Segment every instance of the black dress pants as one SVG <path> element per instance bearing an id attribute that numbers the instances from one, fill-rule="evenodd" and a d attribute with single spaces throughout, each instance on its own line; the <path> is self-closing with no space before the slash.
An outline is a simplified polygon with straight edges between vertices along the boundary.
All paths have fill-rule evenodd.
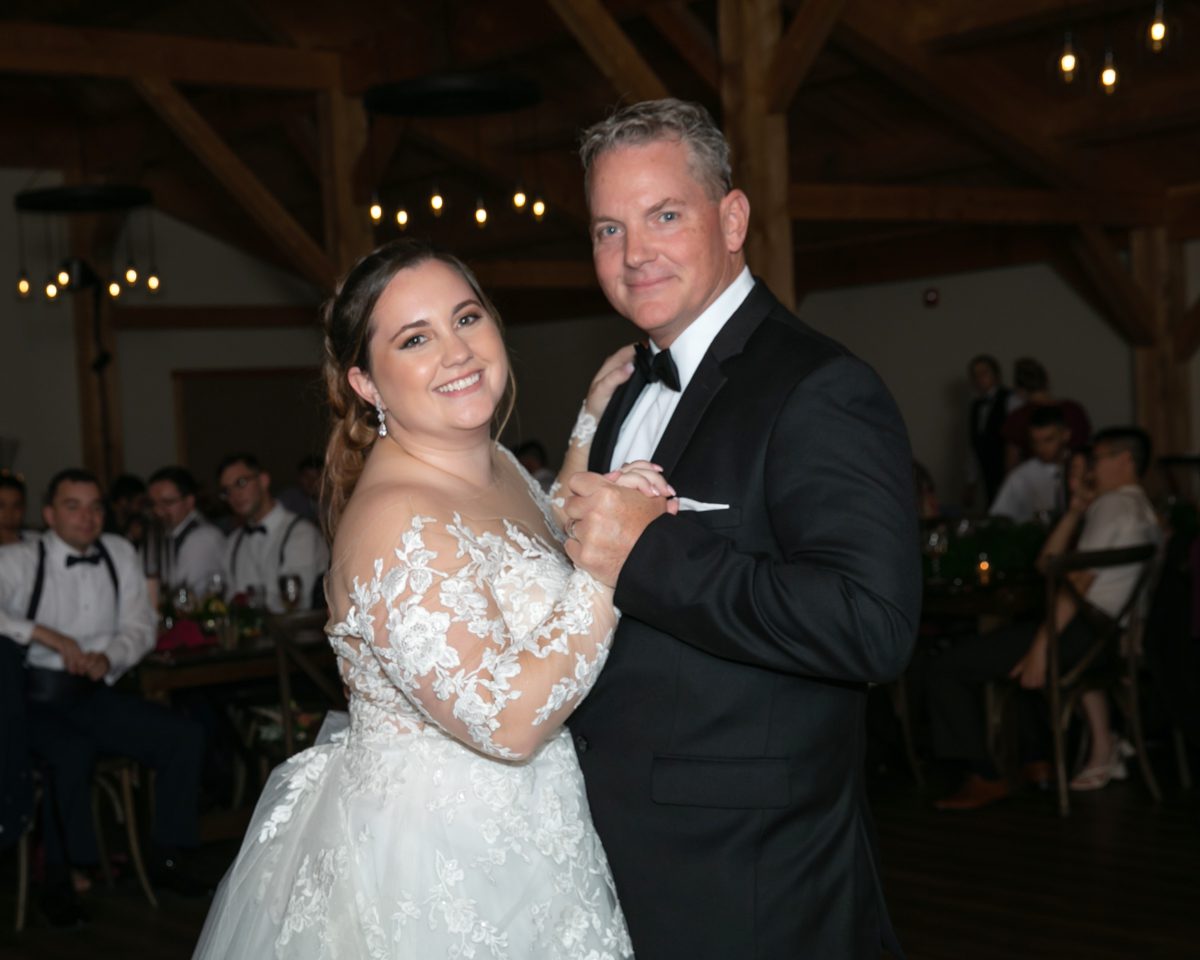
<path id="1" fill-rule="evenodd" d="M 127 756 L 155 771 L 155 814 L 151 838 L 160 849 L 197 846 L 200 778 L 203 759 L 203 733 L 198 724 L 164 706 L 121 694 L 98 682 L 84 695 L 65 701 L 27 703 L 30 748 L 46 774 L 43 808 L 43 825 L 47 866 L 92 865 L 99 859 L 91 812 L 91 778 L 97 755 Z"/>
<path id="2" fill-rule="evenodd" d="M 927 698 L 934 753 L 938 758 L 965 760 L 976 770 L 988 768 L 989 761 L 985 727 L 983 688 L 985 683 L 1005 679 L 1029 648 L 1041 622 L 1016 623 L 991 633 L 962 640 L 929 662 Z M 1049 718 L 1043 691 L 1020 689 L 1017 698 L 1022 760 L 1042 760 L 1048 757 Z M 1097 637 L 1092 623 L 1078 614 L 1061 630 L 1059 638 L 1060 660 L 1063 669 L 1068 669 L 1085 654 Z"/>

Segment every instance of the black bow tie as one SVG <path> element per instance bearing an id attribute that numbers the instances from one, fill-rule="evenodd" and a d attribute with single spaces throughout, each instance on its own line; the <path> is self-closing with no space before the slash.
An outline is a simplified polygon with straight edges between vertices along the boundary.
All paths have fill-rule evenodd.
<path id="1" fill-rule="evenodd" d="M 100 562 L 101 558 L 99 552 L 87 555 L 68 555 L 66 558 L 66 566 L 68 569 L 77 564 L 83 563 L 95 566 Z"/>
<path id="2" fill-rule="evenodd" d="M 266 535 L 267 531 L 264 525 L 247 525 L 244 529 L 246 535 L 262 534 Z"/>
<path id="3" fill-rule="evenodd" d="M 640 343 L 635 345 L 635 364 L 648 383 L 660 382 L 669 389 L 679 392 L 681 388 L 679 376 L 675 363 L 668 350 L 664 350 L 652 355 L 648 347 Z"/>

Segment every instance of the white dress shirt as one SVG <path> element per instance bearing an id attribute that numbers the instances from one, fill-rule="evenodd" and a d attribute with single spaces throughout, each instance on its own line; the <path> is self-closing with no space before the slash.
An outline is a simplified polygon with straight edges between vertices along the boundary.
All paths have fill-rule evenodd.
<path id="1" fill-rule="evenodd" d="M 680 390 L 675 392 L 658 382 L 647 385 L 642 391 L 621 427 L 609 469 L 617 469 L 625 463 L 637 460 L 651 460 L 682 395 L 715 337 L 753 289 L 755 280 L 746 266 L 742 271 L 705 311 L 678 336 L 669 348 L 679 376 Z M 659 348 L 651 341 L 650 348 L 653 354 L 659 353 Z"/>
<path id="2" fill-rule="evenodd" d="M 195 598 L 200 598 L 208 594 L 213 575 L 223 575 L 226 537 L 216 526 L 207 522 L 197 511 L 192 510 L 179 525 L 169 532 L 170 566 L 168 586 L 185 585 Z M 195 524 L 179 544 L 179 538 L 193 523 Z"/>
<path id="3" fill-rule="evenodd" d="M 1061 465 L 1057 463 L 1047 463 L 1035 457 L 1022 462 L 1006 476 L 989 511 L 990 515 L 1008 517 L 1018 523 L 1025 523 L 1034 519 L 1039 512 L 1060 513 L 1064 507 L 1064 491 Z"/>
<path id="4" fill-rule="evenodd" d="M 1085 515 L 1084 526 L 1077 544 L 1078 551 L 1108 550 L 1161 542 L 1161 533 L 1154 510 L 1142 488 L 1135 483 L 1101 495 L 1092 502 Z M 1097 569 L 1085 596 L 1087 602 L 1114 617 L 1129 597 L 1141 570 L 1140 563 Z"/>
<path id="5" fill-rule="evenodd" d="M 230 533 L 226 541 L 225 562 L 227 593 L 230 597 L 254 589 L 265 595 L 267 609 L 274 612 L 287 611 L 280 594 L 279 579 L 282 574 L 298 574 L 301 578 L 301 598 L 297 609 L 309 609 L 313 587 L 328 568 L 329 552 L 323 536 L 315 524 L 297 516 L 277 502 L 260 523 L 267 532 L 250 534 L 239 528 Z"/>
<path id="6" fill-rule="evenodd" d="M 50 530 L 40 538 L 46 549 L 43 585 L 35 620 L 26 617 L 38 566 L 38 539 L 0 547 L 0 632 L 29 647 L 27 662 L 32 667 L 63 670 L 61 656 L 31 639 L 34 625 L 41 625 L 73 638 L 83 651 L 105 653 L 111 668 L 105 679 L 110 685 L 154 648 L 158 621 L 149 601 L 141 562 L 133 546 L 121 536 L 103 533 L 100 539 L 113 561 L 120 591 L 115 591 L 106 563 L 65 565 L 68 557 L 79 554 Z"/>

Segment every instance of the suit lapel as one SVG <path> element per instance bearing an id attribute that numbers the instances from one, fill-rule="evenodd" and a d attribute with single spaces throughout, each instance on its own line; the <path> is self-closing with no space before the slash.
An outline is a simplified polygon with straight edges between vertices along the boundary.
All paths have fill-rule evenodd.
<path id="1" fill-rule="evenodd" d="M 761 280 L 757 282 L 744 301 L 717 334 L 684 392 L 651 459 L 663 468 L 664 476 L 670 477 L 707 408 L 727 380 L 721 368 L 725 361 L 741 352 L 750 336 L 777 301 Z"/>
<path id="2" fill-rule="evenodd" d="M 636 368 L 628 381 L 618 388 L 601 418 L 591 448 L 589 458 L 589 471 L 600 473 L 609 472 L 612 457 L 622 424 L 630 412 L 646 383 L 642 374 Z"/>

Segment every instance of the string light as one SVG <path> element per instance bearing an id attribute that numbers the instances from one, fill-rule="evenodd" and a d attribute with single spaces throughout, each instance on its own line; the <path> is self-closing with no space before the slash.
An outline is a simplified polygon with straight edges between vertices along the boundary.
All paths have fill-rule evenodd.
<path id="1" fill-rule="evenodd" d="M 441 216 L 444 209 L 445 200 L 437 186 L 435 184 L 430 197 L 430 208 L 435 216 Z"/>
<path id="2" fill-rule="evenodd" d="M 136 284 L 138 279 L 138 272 L 135 265 L 132 260 L 128 263 L 124 274 L 124 278 L 127 285 L 132 286 Z"/>
<path id="3" fill-rule="evenodd" d="M 402 230 L 406 229 L 409 222 L 409 215 L 407 211 L 404 207 L 400 207 L 396 212 L 395 219 L 398 227 Z"/>
<path id="4" fill-rule="evenodd" d="M 1119 75 L 1114 63 L 1113 54 L 1110 47 L 1105 52 L 1104 66 L 1100 74 L 1100 84 L 1105 93 L 1110 95 L 1115 91 L 1119 81 Z"/>
<path id="5" fill-rule="evenodd" d="M 1153 18 L 1147 29 L 1147 39 L 1148 45 L 1153 52 L 1159 52 L 1165 47 L 1167 36 L 1167 25 L 1164 18 L 1164 5 L 1163 0 L 1157 0 Z"/>
<path id="6" fill-rule="evenodd" d="M 56 276 L 57 284 L 61 289 L 67 288 L 70 282 L 70 275 L 65 267 L 61 267 Z"/>
<path id="7" fill-rule="evenodd" d="M 522 187 L 519 184 L 513 193 L 512 200 L 513 207 L 518 211 L 522 211 L 526 208 L 528 201 L 527 195 Z"/>
<path id="8" fill-rule="evenodd" d="M 161 286 L 161 282 L 154 267 L 152 266 L 146 278 L 146 286 L 149 292 L 153 294 L 159 292 Z"/>
<path id="9" fill-rule="evenodd" d="M 31 283 L 26 271 L 21 270 L 18 276 L 17 283 L 17 292 L 19 297 L 26 298 L 30 295 L 31 289 Z"/>
<path id="10" fill-rule="evenodd" d="M 1066 83 L 1073 82 L 1078 64 L 1078 60 L 1073 45 L 1071 31 L 1066 31 L 1063 48 L 1058 62 L 1061 78 Z"/>
<path id="11" fill-rule="evenodd" d="M 58 297 L 59 290 L 53 277 L 47 281 L 47 282 L 44 288 L 45 295 L 48 300 L 54 300 Z"/>
<path id="12" fill-rule="evenodd" d="M 542 220 L 546 212 L 546 204 L 540 197 L 536 197 L 532 204 L 531 210 L 535 220 Z"/>
<path id="13" fill-rule="evenodd" d="M 122 287 L 120 283 L 116 278 L 111 278 L 106 289 L 112 299 L 116 299 L 121 295 Z"/>
<path id="14" fill-rule="evenodd" d="M 481 228 L 486 225 L 488 218 L 488 212 L 484 204 L 482 197 L 478 197 L 476 204 L 476 208 L 474 214 L 476 224 Z"/>
<path id="15" fill-rule="evenodd" d="M 381 223 L 383 215 L 383 208 L 377 196 L 373 197 L 369 210 L 369 216 L 373 224 L 377 225 Z"/>

